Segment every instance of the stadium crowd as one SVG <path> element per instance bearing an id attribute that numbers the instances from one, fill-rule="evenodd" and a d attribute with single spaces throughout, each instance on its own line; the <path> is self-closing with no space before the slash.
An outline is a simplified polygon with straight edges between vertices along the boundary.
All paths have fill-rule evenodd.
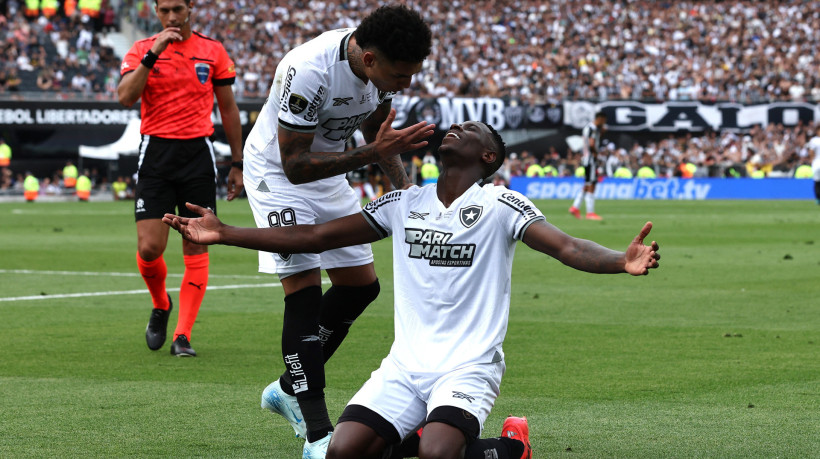
<path id="1" fill-rule="evenodd" d="M 779 2 L 719 1 L 608 1 L 592 3 L 585 1 L 545 2 L 534 0 L 463 1 L 432 0 L 406 2 L 421 11 L 434 32 L 433 52 L 408 93 L 423 95 L 512 97 L 533 102 L 564 99 L 718 100 L 745 103 L 778 100 L 820 101 L 820 56 L 814 51 L 820 47 L 820 2 L 791 0 Z M 41 88 L 110 93 L 109 76 L 118 77 L 118 61 L 100 32 L 116 27 L 120 18 L 128 18 L 147 33 L 157 32 L 150 0 L 103 1 L 99 15 L 92 19 L 78 11 L 70 15 L 27 17 L 20 1 L 10 0 L 0 28 L 5 35 L 2 62 L 4 76 L 0 90 L 13 90 L 25 80 L 14 70 L 60 75 L 49 87 L 45 76 Z M 196 4 L 195 29 L 224 43 L 240 71 L 236 91 L 240 97 L 266 97 L 274 68 L 285 52 L 328 29 L 354 26 L 364 14 L 383 2 L 372 0 L 271 1 L 239 0 Z"/>
<path id="2" fill-rule="evenodd" d="M 408 93 L 441 96 L 470 96 L 513 97 L 535 102 L 563 99 L 731 100 L 743 103 L 773 100 L 820 100 L 820 58 L 815 51 L 820 44 L 820 1 L 753 2 L 745 1 L 699 2 L 617 1 L 591 2 L 576 0 L 557 2 L 525 0 L 469 2 L 465 1 L 432 0 L 410 2 L 430 22 L 434 37 L 433 53 Z M 247 0 L 240 2 L 214 2 L 198 6 L 197 20 L 200 31 L 225 43 L 242 72 L 241 95 L 265 97 L 276 64 L 286 51 L 327 29 L 354 26 L 363 14 L 382 3 L 374 0 L 334 1 L 274 1 Z"/>
<path id="3" fill-rule="evenodd" d="M 79 93 L 86 97 L 94 95 L 102 99 L 110 99 L 115 94 L 119 76 L 120 58 L 116 56 L 103 31 L 116 30 L 118 26 L 116 9 L 104 0 L 94 12 L 85 11 L 75 8 L 67 15 L 65 6 L 50 13 L 47 9 L 34 10 L 24 3 L 11 0 L 4 3 L 7 11 L 0 18 L 0 93 L 8 93 L 12 95 L 23 92 Z"/>
<path id="4" fill-rule="evenodd" d="M 820 125 L 811 124 L 786 127 L 779 125 L 770 125 L 764 128 L 756 126 L 744 135 L 728 131 L 720 133 L 712 131 L 702 134 L 689 133 L 682 137 L 673 135 L 646 144 L 636 143 L 629 148 L 618 148 L 613 142 L 605 140 L 600 169 L 600 176 L 627 178 L 638 177 L 649 178 L 672 177 L 688 178 L 699 177 L 757 178 L 772 177 L 788 177 L 811 178 L 797 173 L 800 166 L 810 166 L 817 153 L 810 140 L 817 135 Z M 514 176 L 566 176 L 579 175 L 581 152 L 561 152 L 551 147 L 545 152 L 534 152 L 524 151 L 512 154 L 511 158 L 501 171 L 501 178 L 507 180 Z"/>
<path id="5" fill-rule="evenodd" d="M 751 2 L 747 1 L 588 1 L 543 2 L 535 0 L 505 0 L 474 2 L 459 0 L 406 1 L 421 12 L 433 30 L 433 50 L 407 94 L 424 96 L 507 97 L 533 103 L 555 102 L 564 99 L 632 99 L 652 101 L 699 100 L 750 103 L 782 100 L 820 102 L 820 33 L 820 1 Z M 115 98 L 120 63 L 104 33 L 118 28 L 120 20 L 132 22 L 149 34 L 157 31 L 151 0 L 102 0 L 97 13 L 90 15 L 78 8 L 67 14 L 65 1 L 54 14 L 28 14 L 25 1 L 9 0 L 0 21 L 0 94 L 33 91 L 80 94 L 107 99 Z M 194 18 L 196 30 L 223 42 L 237 64 L 238 76 L 234 89 L 238 99 L 265 98 L 277 63 L 288 50 L 329 29 L 354 26 L 367 13 L 382 3 L 374 0 L 323 0 L 305 1 L 237 0 L 197 3 Z M 704 176 L 789 176 L 812 155 L 804 145 L 814 134 L 814 126 L 768 126 L 740 135 L 731 132 L 696 134 L 633 145 L 628 149 L 607 144 L 609 175 L 619 165 L 627 166 L 634 174 L 647 165 L 659 176 L 689 175 Z M 525 172 L 533 161 L 553 166 L 560 176 L 575 173 L 579 155 L 553 149 L 543 152 L 518 152 L 505 169 L 506 177 Z"/>
<path id="6" fill-rule="evenodd" d="M 793 177 L 810 179 L 812 160 L 820 154 L 816 148 L 820 145 L 820 123 L 793 127 L 771 125 L 764 128 L 756 127 L 746 134 L 709 132 L 704 134 L 688 134 L 682 137 L 672 136 L 646 144 L 636 143 L 630 148 L 617 148 L 613 142 L 606 140 L 601 159 L 600 176 L 624 178 L 640 177 L 647 178 L 677 177 L 682 178 L 720 177 L 733 178 Z M 581 153 L 549 146 L 545 151 L 512 151 L 494 178 L 499 183 L 507 184 L 513 176 L 584 176 L 580 169 Z M 363 203 L 372 200 L 391 190 L 390 182 L 375 165 L 347 175 L 351 185 L 360 192 Z M 98 168 L 92 168 L 89 175 L 95 193 L 113 193 L 116 200 L 133 194 L 132 177 L 118 178 L 117 182 L 122 181 L 128 185 L 119 191 Z M 21 173 L 13 174 L 11 167 L 0 167 L 0 192 L 23 192 L 25 175 Z M 73 190 L 64 186 L 62 169 L 41 180 L 40 195 L 62 195 Z M 415 156 L 404 163 L 408 174 L 420 186 L 423 182 L 421 171 L 423 159 Z M 219 197 L 226 195 L 224 171 L 219 172 Z"/>

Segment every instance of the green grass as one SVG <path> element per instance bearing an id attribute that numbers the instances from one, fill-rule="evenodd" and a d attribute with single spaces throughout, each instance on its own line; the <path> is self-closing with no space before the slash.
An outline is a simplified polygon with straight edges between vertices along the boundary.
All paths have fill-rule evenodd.
<path id="1" fill-rule="evenodd" d="M 567 201 L 539 201 L 549 220 L 567 232 L 623 250 L 647 219 L 656 225 L 650 237 L 661 243 L 661 268 L 647 277 L 602 276 L 576 272 L 519 243 L 514 270 L 510 326 L 505 346 L 508 368 L 496 406 L 486 424 L 485 436 L 496 436 L 507 414 L 527 415 L 535 457 L 815 457 L 820 449 L 820 236 L 820 208 L 809 201 L 690 202 L 686 201 L 597 201 L 604 222 L 578 221 L 566 213 Z M 167 347 L 151 353 L 144 344 L 144 329 L 151 306 L 147 293 L 115 293 L 145 290 L 135 268 L 136 237 L 131 203 L 85 203 L 0 203 L 0 457 L 300 457 L 302 445 L 285 421 L 259 409 L 260 390 L 283 370 L 279 349 L 282 315 L 282 292 L 272 277 L 257 274 L 255 252 L 225 247 L 212 247 L 210 286 L 192 337 L 199 358 L 172 359 Z M 359 320 L 327 369 L 329 409 L 333 420 L 389 350 L 392 337 L 392 288 L 390 243 L 383 241 L 373 245 L 383 292 Z M 172 233 L 165 257 L 169 267 L 169 289 L 178 288 L 182 270 L 179 237 Z M 253 225 L 247 202 L 220 203 L 220 215 L 231 224 Z M 65 296 L 91 292 L 114 292 L 97 296 Z"/>

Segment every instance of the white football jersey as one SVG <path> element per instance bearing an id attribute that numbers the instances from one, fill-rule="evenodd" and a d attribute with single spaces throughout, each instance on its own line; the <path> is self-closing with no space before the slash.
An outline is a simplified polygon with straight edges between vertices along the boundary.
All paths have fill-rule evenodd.
<path id="1" fill-rule="evenodd" d="M 412 372 L 444 372 L 473 364 L 503 360 L 502 344 L 507 330 L 511 288 L 511 271 L 516 243 L 531 223 L 545 219 L 543 215 L 524 195 L 501 186 L 487 185 L 481 187 L 475 184 L 446 209 L 436 196 L 437 184 L 394 191 L 366 205 L 361 212 L 382 237 L 393 235 L 394 260 L 393 265 L 395 300 L 395 337 L 390 356 L 400 367 Z"/>
<path id="2" fill-rule="evenodd" d="M 347 56 L 348 44 L 355 28 L 329 31 L 295 48 L 286 54 L 277 67 L 268 99 L 263 106 L 247 139 L 244 151 L 245 186 L 262 191 L 289 190 L 310 197 L 323 197 L 331 195 L 348 186 L 344 174 L 295 186 L 288 181 L 282 168 L 277 132 L 279 126 L 295 131 L 314 134 L 311 152 L 344 152 L 346 139 L 352 136 L 364 120 L 383 102 L 391 98 L 392 94 L 379 91 L 370 80 L 366 84 L 352 73 Z"/>

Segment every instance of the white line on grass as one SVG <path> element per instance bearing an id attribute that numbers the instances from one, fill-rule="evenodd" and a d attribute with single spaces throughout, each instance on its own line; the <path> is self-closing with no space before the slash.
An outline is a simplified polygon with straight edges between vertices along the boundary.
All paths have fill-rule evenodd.
<path id="1" fill-rule="evenodd" d="M 70 293 L 62 294 L 50 294 L 0 298 L 0 302 L 37 300 L 52 299 L 75 298 L 121 295 L 142 294 L 148 293 L 148 289 L 138 289 L 134 290 L 93 292 Z M 4 270 L 0 270 L 0 273 L 39 274 L 66 274 L 71 275 L 76 274 L 95 275 L 99 274 L 104 275 L 113 275 L 130 276 L 136 274 L 130 273 L 97 273 L 65 271 Z M 281 287 L 281 283 L 243 284 L 208 286 L 206 290 L 240 289 L 245 288 L 258 288 Z M 219 277 L 248 278 L 264 278 L 264 276 L 221 276 Z M 330 279 L 322 279 L 322 284 L 326 285 L 330 283 Z M 167 291 L 174 292 L 181 290 L 178 288 L 168 288 Z"/>
<path id="2" fill-rule="evenodd" d="M 0 274 L 27 274 L 50 275 L 72 275 L 95 276 L 131 277 L 140 277 L 140 274 L 136 272 L 131 273 L 113 272 L 99 272 L 77 271 L 38 270 L 16 269 L 0 269 Z M 268 279 L 273 275 L 222 275 L 210 274 L 209 278 L 214 279 L 221 278 L 244 279 Z M 167 277 L 182 277 L 182 274 L 175 274 L 169 273 Z"/>
<path id="3" fill-rule="evenodd" d="M 69 210 L 67 209 L 62 210 L 50 208 L 36 209 L 30 208 L 28 209 L 16 208 L 11 210 L 11 213 L 15 215 L 70 215 L 74 216 L 79 215 L 117 215 L 128 216 L 128 214 L 118 210 L 107 211 L 77 210 L 73 208 Z"/>

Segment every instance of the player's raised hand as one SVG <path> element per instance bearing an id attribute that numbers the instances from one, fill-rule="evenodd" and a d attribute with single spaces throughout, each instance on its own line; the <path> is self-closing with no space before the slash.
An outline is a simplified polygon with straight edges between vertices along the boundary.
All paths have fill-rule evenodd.
<path id="1" fill-rule="evenodd" d="M 188 218 L 170 214 L 165 214 L 162 221 L 178 231 L 185 239 L 198 244 L 207 245 L 218 243 L 220 242 L 220 231 L 224 226 L 211 209 L 201 207 L 191 203 L 186 203 L 187 208 L 202 216 L 198 218 Z"/>
<path id="2" fill-rule="evenodd" d="M 423 121 L 411 126 L 398 130 L 392 129 L 392 124 L 396 116 L 396 109 L 391 109 L 385 120 L 382 124 L 373 143 L 380 158 L 387 158 L 410 151 L 425 147 L 429 143 L 425 140 L 434 134 L 435 125 Z"/>
<path id="3" fill-rule="evenodd" d="M 658 253 L 659 245 L 654 241 L 649 245 L 644 245 L 644 240 L 649 234 L 652 228 L 652 222 L 647 222 L 637 236 L 633 240 L 625 252 L 625 260 L 626 258 L 625 268 L 626 272 L 635 276 L 648 274 L 650 269 L 658 268 L 659 264 L 660 254 Z"/>

